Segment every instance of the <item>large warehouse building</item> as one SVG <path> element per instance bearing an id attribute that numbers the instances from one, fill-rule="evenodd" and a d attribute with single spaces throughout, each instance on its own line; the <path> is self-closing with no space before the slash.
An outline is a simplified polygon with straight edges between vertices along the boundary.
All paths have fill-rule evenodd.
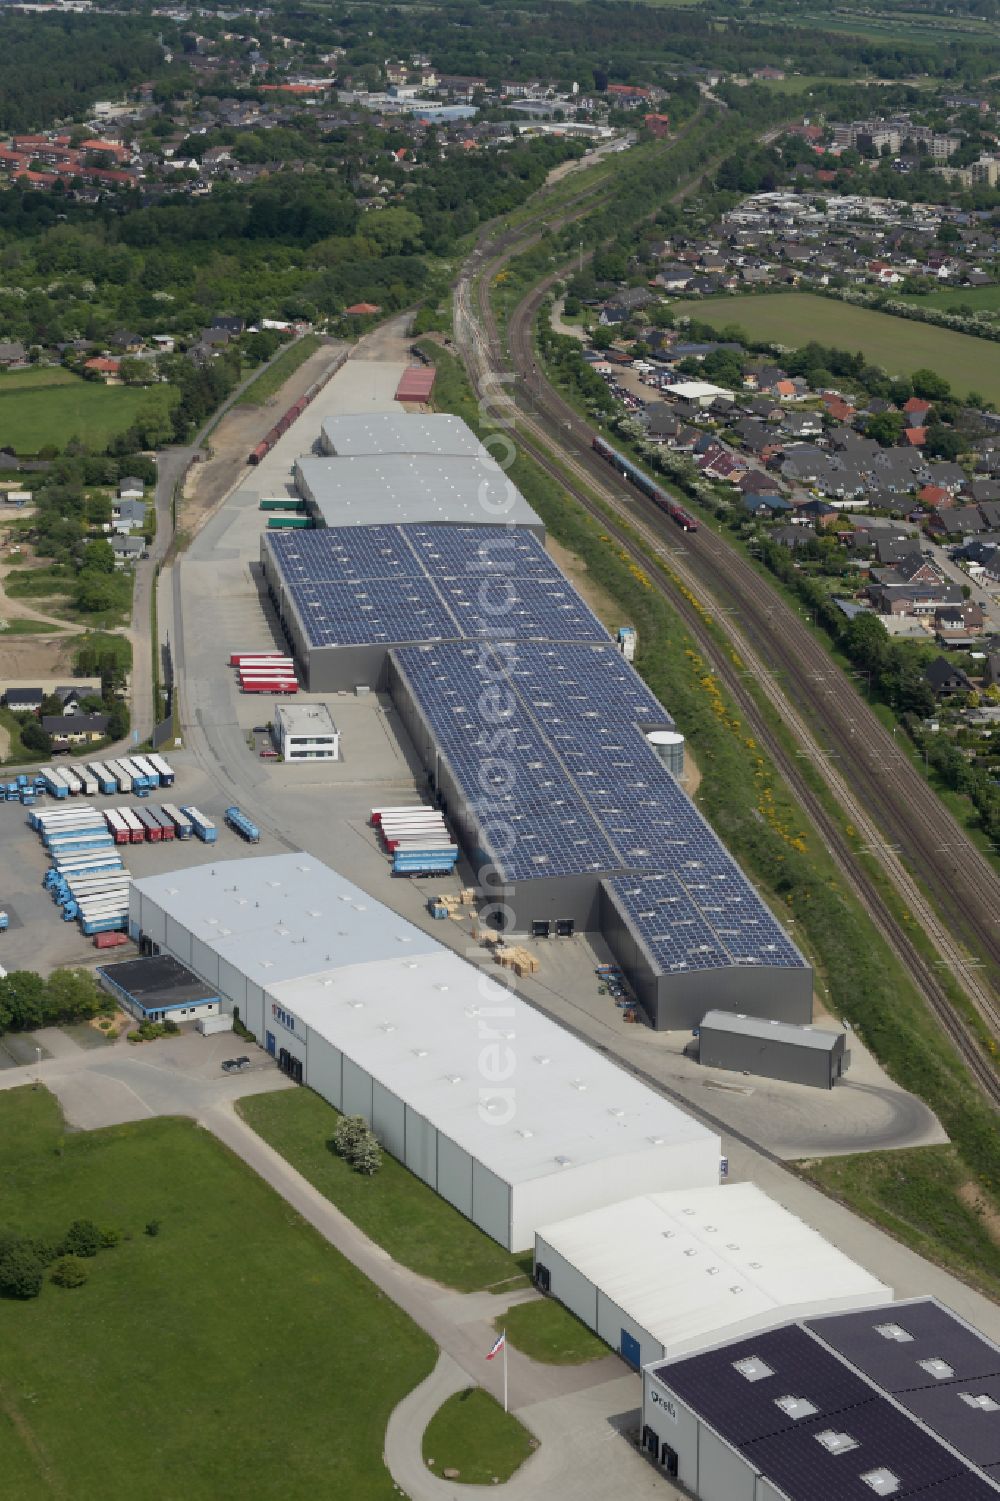
<path id="1" fill-rule="evenodd" d="M 663 757 L 662 736 L 675 730 L 672 718 L 609 640 L 605 629 L 545 551 L 540 530 L 515 507 L 502 527 L 485 524 L 495 475 L 479 488 L 473 515 L 457 475 L 479 465 L 473 433 L 454 418 L 361 415 L 328 420 L 321 441 L 331 457 L 302 459 L 299 477 L 326 525 L 320 529 L 265 533 L 260 566 L 279 621 L 311 692 L 349 691 L 361 686 L 388 690 L 425 770 L 428 788 L 445 812 L 473 868 L 485 919 L 510 932 L 567 935 L 580 931 L 603 934 L 653 1027 L 692 1028 L 712 1009 L 804 1025 L 812 1018 L 812 970 L 682 790 Z"/>
<path id="2" fill-rule="evenodd" d="M 934 1299 L 919 1299 L 864 1311 L 803 1321 L 645 1370 L 642 1443 L 650 1457 L 700 1501 L 870 1501 L 879 1497 L 910 1501 L 995 1501 L 1000 1491 L 1000 1349 Z"/>
<path id="3" fill-rule="evenodd" d="M 510 1250 L 528 1249 L 538 1226 L 649 1189 L 696 1188 L 719 1182 L 720 1139 L 656 1093 L 307 854 L 219 862 L 135 881 L 131 889 L 130 932 L 137 941 L 176 958 L 195 972 L 295 1078 L 306 1082 L 342 1111 L 364 1114 L 388 1149 L 454 1206 Z"/>
<path id="4" fill-rule="evenodd" d="M 481 456 L 429 453 L 360 454 L 327 457 L 303 456 L 296 463 L 294 473 L 296 487 L 316 525 L 338 527 L 408 523 L 518 526 L 544 536 L 543 523 L 499 466 L 484 450 Z"/>
<path id="5" fill-rule="evenodd" d="M 535 1236 L 535 1280 L 636 1367 L 700 1350 L 723 1339 L 733 1339 L 798 1318 L 881 1305 L 892 1298 L 891 1290 L 752 1184 L 744 1183 L 648 1194 L 541 1228 Z"/>

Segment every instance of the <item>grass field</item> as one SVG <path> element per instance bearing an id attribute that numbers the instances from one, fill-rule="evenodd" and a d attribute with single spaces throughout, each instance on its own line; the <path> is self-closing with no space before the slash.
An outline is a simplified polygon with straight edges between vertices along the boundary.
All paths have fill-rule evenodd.
<path id="1" fill-rule="evenodd" d="M 892 374 L 908 374 L 919 368 L 932 368 L 947 379 L 959 396 L 976 389 L 988 399 L 1000 403 L 1000 354 L 993 344 L 977 338 L 806 293 L 789 293 L 711 298 L 701 302 L 674 302 L 673 310 L 720 328 L 730 326 L 742 328 L 751 339 L 798 347 L 812 340 L 851 351 L 859 351 Z"/>
<path id="2" fill-rule="evenodd" d="M 529 1357 L 553 1364 L 579 1364 L 608 1355 L 609 1347 L 560 1304 L 549 1299 L 541 1302 L 515 1305 L 495 1321 L 498 1330 L 504 1329 L 511 1344 Z"/>
<path id="3" fill-rule="evenodd" d="M 308 334 L 282 353 L 271 365 L 260 372 L 238 399 L 237 405 L 261 405 L 277 392 L 284 383 L 320 346 L 320 338 L 314 334 Z"/>
<path id="4" fill-rule="evenodd" d="M 533 1451 L 537 1444 L 516 1417 L 504 1412 L 502 1406 L 480 1388 L 470 1387 L 448 1399 L 433 1416 L 423 1435 L 422 1450 L 425 1463 L 440 1477 L 445 1469 L 456 1469 L 461 1483 L 488 1485 L 507 1481 Z"/>
<path id="5" fill-rule="evenodd" d="M 111 438 L 131 427 L 140 411 L 149 409 L 150 402 L 169 409 L 177 395 L 175 388 L 163 384 L 150 387 L 109 386 L 85 380 L 61 368 L 49 370 L 36 367 L 22 372 L 7 372 L 0 376 L 0 440 L 19 454 L 33 454 L 49 444 L 61 450 L 72 436 L 80 437 L 94 450 L 102 450 Z"/>
<path id="6" fill-rule="evenodd" d="M 339 1118 L 338 1112 L 310 1089 L 251 1096 L 239 1102 L 239 1111 L 248 1124 L 360 1228 L 402 1264 L 419 1273 L 463 1291 L 474 1291 L 515 1278 L 524 1283 L 523 1271 L 514 1258 L 387 1153 L 380 1173 L 371 1179 L 359 1175 L 327 1147 Z"/>
<path id="7" fill-rule="evenodd" d="M 976 311 L 1000 311 L 1000 285 L 991 285 L 974 288 L 944 287 L 928 293 L 919 295 L 895 294 L 902 300 L 918 307 L 928 307 L 951 312 L 962 306 L 972 307 Z"/>
<path id="8" fill-rule="evenodd" d="M 65 1133 L 57 1102 L 47 1092 L 26 1088 L 0 1094 L 0 1200 L 5 1227 L 57 1237 L 78 1216 L 124 1231 L 127 1239 L 91 1262 L 88 1285 L 71 1291 L 46 1284 L 38 1300 L 0 1302 L 0 1494 L 14 1501 L 189 1501 L 314 1501 L 319 1496 L 388 1501 L 398 1494 L 381 1460 L 385 1428 L 392 1407 L 430 1371 L 436 1355 L 432 1342 L 249 1170 L 191 1121 L 161 1119 L 89 1133 Z M 154 1217 L 162 1223 L 155 1238 L 142 1233 Z"/>

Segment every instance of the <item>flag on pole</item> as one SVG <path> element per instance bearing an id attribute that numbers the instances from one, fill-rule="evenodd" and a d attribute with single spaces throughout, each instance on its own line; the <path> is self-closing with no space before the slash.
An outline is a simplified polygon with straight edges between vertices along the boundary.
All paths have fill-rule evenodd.
<path id="1" fill-rule="evenodd" d="M 486 1357 L 487 1360 L 492 1360 L 505 1346 L 505 1333 L 502 1332 L 498 1337 L 491 1348 Z"/>

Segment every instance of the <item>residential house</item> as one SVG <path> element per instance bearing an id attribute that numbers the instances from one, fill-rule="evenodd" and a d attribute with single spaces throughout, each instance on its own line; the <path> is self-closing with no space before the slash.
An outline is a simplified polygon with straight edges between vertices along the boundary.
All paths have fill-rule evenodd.
<path id="1" fill-rule="evenodd" d="M 141 531 L 145 528 L 147 520 L 147 508 L 144 501 L 128 500 L 123 500 L 114 503 L 112 509 L 112 524 L 115 532 L 123 535 L 127 535 L 135 531 Z"/>
<path id="2" fill-rule="evenodd" d="M 115 566 L 121 568 L 140 560 L 145 554 L 145 537 L 120 534 L 116 534 L 109 539 L 109 543 L 115 555 Z"/>
<path id="3" fill-rule="evenodd" d="M 107 735 L 109 715 L 101 713 L 87 714 L 76 713 L 53 716 L 42 716 L 42 729 L 52 737 L 54 750 L 63 745 L 68 746 L 97 742 Z"/>
<path id="4" fill-rule="evenodd" d="M 73 715 L 78 712 L 81 699 L 85 696 L 78 687 L 71 686 L 57 686 L 53 691 L 53 696 L 59 700 L 64 715 Z"/>
<path id="5" fill-rule="evenodd" d="M 24 345 L 19 341 L 0 342 L 0 366 L 8 367 L 25 363 L 27 359 L 27 352 Z"/>
<path id="6" fill-rule="evenodd" d="M 143 481 L 135 476 L 126 476 L 120 482 L 118 488 L 118 500 L 143 500 L 145 493 L 145 487 Z"/>
<path id="7" fill-rule="evenodd" d="M 973 684 L 964 670 L 944 657 L 938 657 L 928 665 L 923 675 L 937 698 L 945 698 L 957 694 L 971 691 Z"/>
<path id="8" fill-rule="evenodd" d="M 26 688 L 9 688 L 4 695 L 5 706 L 14 713 L 30 711 L 36 714 L 40 711 L 44 696 L 42 689 Z"/>

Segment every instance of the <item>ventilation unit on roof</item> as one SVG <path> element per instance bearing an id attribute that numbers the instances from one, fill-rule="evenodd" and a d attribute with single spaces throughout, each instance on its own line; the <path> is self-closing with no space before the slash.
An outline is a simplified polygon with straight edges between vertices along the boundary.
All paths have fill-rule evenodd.
<path id="1" fill-rule="evenodd" d="M 954 1370 L 947 1362 L 940 1358 L 934 1357 L 918 1361 L 918 1365 L 937 1380 L 952 1379 L 955 1374 Z"/>

